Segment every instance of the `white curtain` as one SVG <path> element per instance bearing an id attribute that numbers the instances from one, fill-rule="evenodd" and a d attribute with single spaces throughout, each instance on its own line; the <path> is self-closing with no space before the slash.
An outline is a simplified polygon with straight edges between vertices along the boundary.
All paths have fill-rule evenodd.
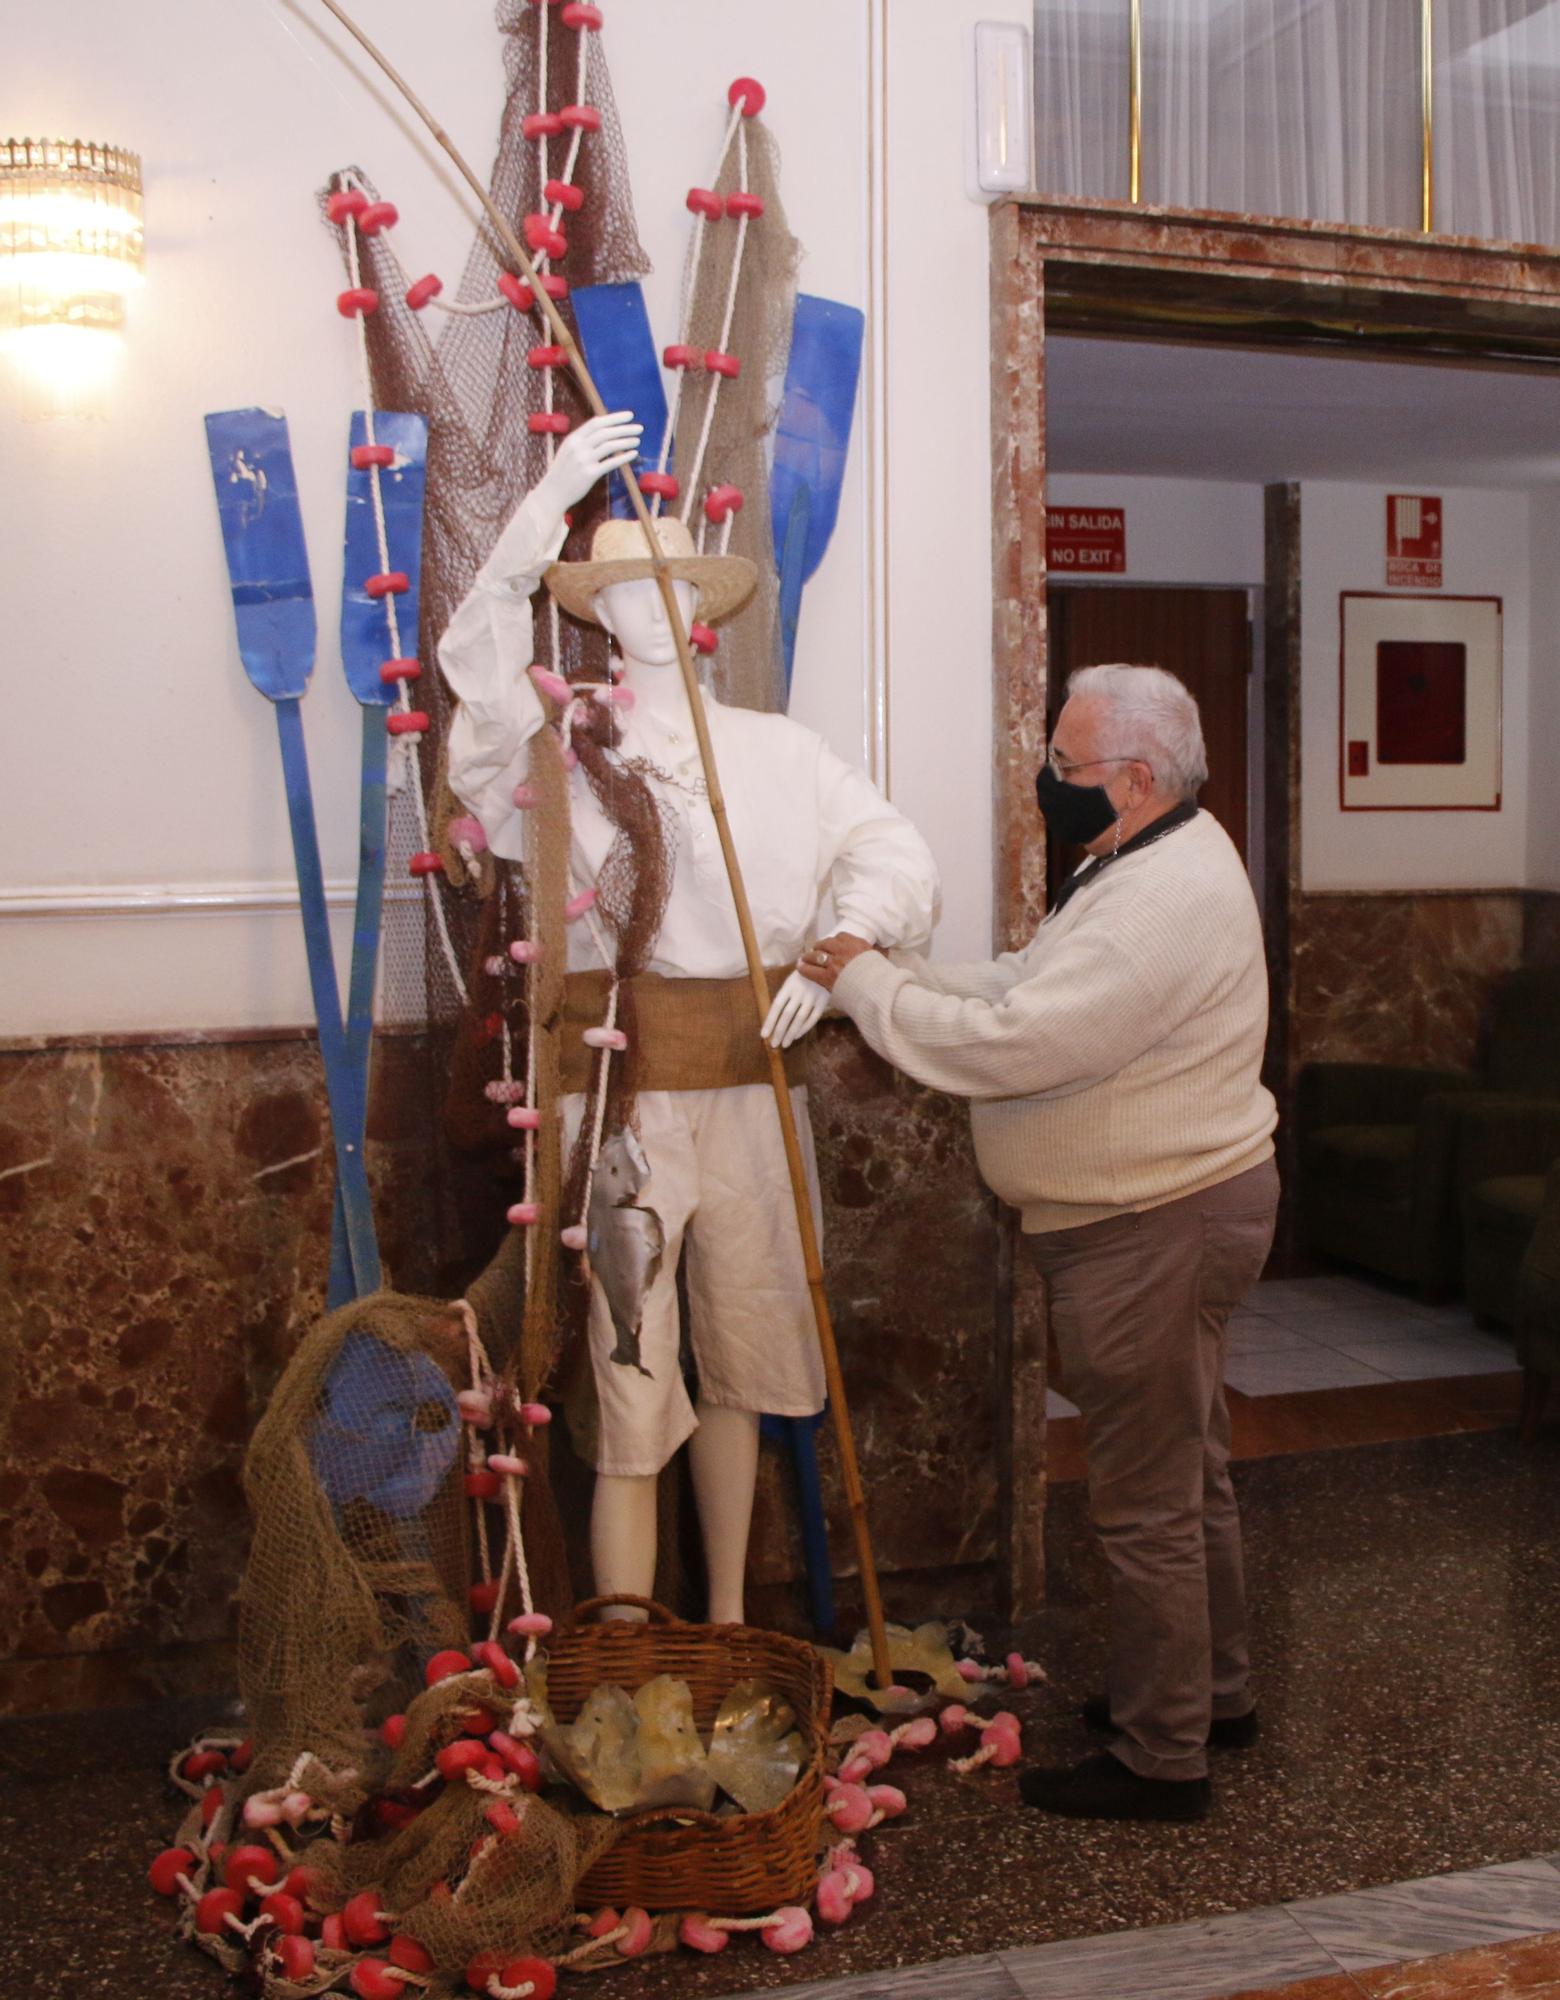
<path id="1" fill-rule="evenodd" d="M 1508 241 L 1560 245 L 1560 5 L 1554 0 L 1437 0 L 1437 53 L 1435 81 L 1435 227 L 1442 231 Z"/>
<path id="2" fill-rule="evenodd" d="M 1419 217 L 1418 0 L 1142 0 L 1142 200 L 1204 210 L 1416 227 Z M 1045 192 L 1127 197 L 1129 0 L 1037 0 L 1034 21 L 1037 185 Z"/>

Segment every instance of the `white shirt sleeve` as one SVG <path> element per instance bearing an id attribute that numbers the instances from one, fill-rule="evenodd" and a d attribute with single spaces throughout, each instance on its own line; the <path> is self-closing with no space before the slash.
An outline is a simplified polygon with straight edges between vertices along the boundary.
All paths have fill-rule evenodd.
<path id="1" fill-rule="evenodd" d="M 524 859 L 525 821 L 513 800 L 513 789 L 527 777 L 529 741 L 544 720 L 544 710 L 527 671 L 533 661 L 531 600 L 543 573 L 562 547 L 566 524 L 547 520 L 534 490 L 519 507 L 440 639 L 437 656 L 446 681 L 459 700 L 446 741 L 451 790 L 481 822 L 493 852 L 512 860 Z"/>
<path id="2" fill-rule="evenodd" d="M 920 949 L 929 942 L 939 909 L 939 877 L 929 847 L 911 822 L 885 799 L 867 777 L 820 743 L 817 776 L 819 851 L 839 928 L 877 945 Z"/>

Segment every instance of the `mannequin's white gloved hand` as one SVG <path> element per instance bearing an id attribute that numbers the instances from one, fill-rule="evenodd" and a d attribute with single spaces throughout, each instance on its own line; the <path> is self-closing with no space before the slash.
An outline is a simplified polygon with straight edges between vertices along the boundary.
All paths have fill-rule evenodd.
<path id="1" fill-rule="evenodd" d="M 601 477 L 635 460 L 642 435 L 642 426 L 631 411 L 620 411 L 589 419 L 563 438 L 546 473 L 536 489 L 551 516 L 559 517 L 588 493 Z"/>
<path id="2" fill-rule="evenodd" d="M 788 1047 L 811 1029 L 828 1008 L 830 996 L 823 987 L 793 971 L 777 991 L 761 1030 L 762 1040 L 779 1050 Z"/>

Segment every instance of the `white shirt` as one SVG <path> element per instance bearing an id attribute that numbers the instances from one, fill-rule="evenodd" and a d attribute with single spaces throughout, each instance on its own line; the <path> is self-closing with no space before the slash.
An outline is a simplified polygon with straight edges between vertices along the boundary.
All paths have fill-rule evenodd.
<path id="1" fill-rule="evenodd" d="M 815 929 L 822 895 L 831 895 L 835 925 L 879 945 L 921 949 L 929 939 L 937 913 L 938 879 L 931 853 L 914 827 L 816 734 L 785 716 L 727 707 L 704 695 L 707 723 L 761 954 L 766 965 L 791 964 Z M 481 822 L 493 852 L 515 862 L 525 859 L 524 814 L 511 795 L 527 776 L 530 740 L 547 718 L 528 671 L 533 655 L 530 597 L 563 543 L 563 525 L 549 530 L 528 497 L 509 524 L 439 642 L 439 663 L 460 704 L 447 737 L 450 788 Z M 626 712 L 617 760 L 645 759 L 662 777 L 642 770 L 675 831 L 673 887 L 649 969 L 667 976 L 732 978 L 747 972 L 745 956 L 691 720 L 678 728 L 641 709 Z M 579 769 L 569 777 L 573 876 L 578 887 L 593 885 L 616 835 Z M 600 961 L 586 925 L 570 927 L 570 969 L 588 969 Z"/>

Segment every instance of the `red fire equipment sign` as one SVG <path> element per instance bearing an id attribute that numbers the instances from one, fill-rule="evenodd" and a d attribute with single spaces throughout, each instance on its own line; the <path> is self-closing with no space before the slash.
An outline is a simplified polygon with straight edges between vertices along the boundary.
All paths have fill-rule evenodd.
<path id="1" fill-rule="evenodd" d="M 1047 566 L 1054 571 L 1099 574 L 1122 573 L 1126 568 L 1124 508 L 1047 507 Z"/>
<path id="2" fill-rule="evenodd" d="M 1440 496 L 1388 494 L 1386 530 L 1386 582 L 1388 587 L 1441 588 L 1443 583 L 1442 547 L 1443 510 Z"/>

